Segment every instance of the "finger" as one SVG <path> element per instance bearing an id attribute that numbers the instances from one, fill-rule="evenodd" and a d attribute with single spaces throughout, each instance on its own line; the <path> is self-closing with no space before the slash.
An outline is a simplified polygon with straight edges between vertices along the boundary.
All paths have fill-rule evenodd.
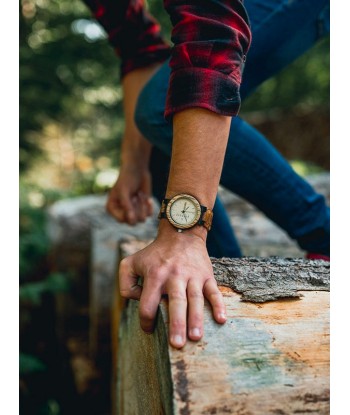
<path id="1" fill-rule="evenodd" d="M 122 223 L 126 222 L 125 214 L 124 209 L 119 203 L 118 201 L 114 200 L 110 197 L 109 196 L 106 207 L 108 213 L 112 215 L 117 221 Z"/>
<path id="2" fill-rule="evenodd" d="M 136 210 L 131 197 L 129 196 L 131 195 L 121 194 L 120 197 L 120 203 L 124 210 L 124 214 L 126 219 L 126 222 L 131 225 L 135 225 L 137 222 L 137 215 Z"/>
<path id="3" fill-rule="evenodd" d="M 153 212 L 153 204 L 152 197 L 149 196 L 152 194 L 152 180 L 150 174 L 149 176 L 149 180 L 145 180 L 143 183 L 140 193 L 142 193 L 144 196 L 145 203 L 147 211 L 147 215 L 145 216 L 152 216 Z"/>
<path id="4" fill-rule="evenodd" d="M 137 222 L 141 222 L 145 221 L 142 218 L 142 210 L 141 201 L 137 194 L 133 196 L 132 195 L 131 202 L 134 210 L 135 216 L 136 223 Z"/>
<path id="5" fill-rule="evenodd" d="M 152 216 L 153 212 L 153 203 L 152 198 L 148 196 L 148 194 L 143 192 L 139 192 L 142 196 L 146 217 L 151 216 Z"/>
<path id="6" fill-rule="evenodd" d="M 203 333 L 203 316 L 204 302 L 203 291 L 202 286 L 195 281 L 190 280 L 187 287 L 188 311 L 188 337 L 192 340 L 197 341 L 202 337 Z"/>
<path id="7" fill-rule="evenodd" d="M 148 215 L 149 208 L 148 203 L 148 199 L 146 195 L 142 192 L 139 192 L 138 194 L 138 198 L 140 209 L 140 211 L 139 220 L 143 222 L 145 221 Z"/>
<path id="8" fill-rule="evenodd" d="M 153 214 L 153 202 L 151 197 L 147 197 L 146 206 L 147 204 L 147 216 L 152 216 Z"/>
<path id="9" fill-rule="evenodd" d="M 156 316 L 161 298 L 161 287 L 156 285 L 154 282 L 154 279 L 147 278 L 144 283 L 141 296 L 139 308 L 140 322 L 141 328 L 147 333 L 152 333 L 154 329 L 154 325 Z"/>
<path id="10" fill-rule="evenodd" d="M 169 300 L 169 341 L 172 346 L 176 348 L 182 348 L 186 342 L 186 328 L 187 308 L 187 304 L 186 287 L 185 283 L 179 280 L 173 280 L 167 291 Z"/>
<path id="11" fill-rule="evenodd" d="M 120 262 L 119 269 L 119 279 L 120 295 L 125 298 L 139 300 L 141 296 L 142 292 L 142 287 L 138 285 L 138 275 L 134 272 L 133 267 L 133 261 L 132 257 L 127 257 Z"/>
<path id="12" fill-rule="evenodd" d="M 226 313 L 226 308 L 223 299 L 222 295 L 217 286 L 216 280 L 214 278 L 210 278 L 205 283 L 203 291 L 205 296 L 210 303 L 213 309 L 213 314 L 216 321 L 221 324 L 225 323 L 227 318 Z"/>

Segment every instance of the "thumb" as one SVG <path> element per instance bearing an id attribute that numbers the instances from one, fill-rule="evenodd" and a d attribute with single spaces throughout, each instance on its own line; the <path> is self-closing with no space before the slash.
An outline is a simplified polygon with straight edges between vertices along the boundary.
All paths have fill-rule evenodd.
<path id="1" fill-rule="evenodd" d="M 133 270 L 132 257 L 127 257 L 120 262 L 119 269 L 119 285 L 120 293 L 122 297 L 132 299 L 139 300 L 142 292 L 142 287 L 138 283 L 138 277 Z"/>

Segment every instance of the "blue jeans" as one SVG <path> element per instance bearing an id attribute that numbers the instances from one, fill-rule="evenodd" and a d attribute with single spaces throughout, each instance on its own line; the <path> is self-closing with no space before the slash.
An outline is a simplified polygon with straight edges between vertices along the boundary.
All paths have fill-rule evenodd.
<path id="1" fill-rule="evenodd" d="M 294 172 L 288 163 L 263 135 L 238 116 L 232 119 L 220 184 L 253 204 L 297 241 L 300 247 L 305 251 L 329 255 L 330 213 L 323 196 L 317 194 L 307 182 Z M 246 97 L 263 82 L 278 72 L 311 47 L 322 37 L 329 32 L 329 0 L 245 0 L 244 4 L 250 18 L 253 39 L 245 67 L 241 89 L 242 100 Z M 169 168 L 172 142 L 172 125 L 164 120 L 164 110 L 170 71 L 167 61 L 147 84 L 140 95 L 135 116 L 137 125 L 147 139 L 154 144 L 150 165 L 153 181 L 153 193 L 160 201 L 164 196 Z M 214 208 L 213 226 L 207 237 L 207 246 L 210 257 L 241 257 L 241 252 L 228 216 L 218 196 Z"/>

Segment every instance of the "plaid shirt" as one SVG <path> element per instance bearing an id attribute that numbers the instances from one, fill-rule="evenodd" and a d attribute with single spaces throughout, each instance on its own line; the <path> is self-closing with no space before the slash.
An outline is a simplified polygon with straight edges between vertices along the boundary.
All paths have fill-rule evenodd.
<path id="1" fill-rule="evenodd" d="M 143 0 L 84 0 L 107 33 L 111 44 L 122 61 L 121 71 L 123 76 L 134 69 L 144 67 L 157 62 L 162 62 L 170 56 L 171 73 L 164 117 L 169 118 L 176 112 L 189 107 L 202 107 L 223 115 L 237 115 L 240 105 L 239 88 L 245 59 L 251 40 L 251 35 L 247 15 L 241 0 L 204 0 L 200 1 L 164 0 L 164 4 L 173 24 L 172 39 L 174 45 L 171 49 L 161 37 L 159 24 L 145 9 Z"/>

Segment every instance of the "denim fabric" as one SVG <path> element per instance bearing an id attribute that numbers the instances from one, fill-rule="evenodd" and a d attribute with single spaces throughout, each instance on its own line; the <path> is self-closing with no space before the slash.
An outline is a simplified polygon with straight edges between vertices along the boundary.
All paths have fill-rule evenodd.
<path id="1" fill-rule="evenodd" d="M 265 137 L 241 118 L 237 117 L 232 119 L 228 145 L 221 178 L 221 184 L 253 204 L 297 241 L 300 247 L 306 251 L 329 255 L 329 210 L 323 197 L 315 192 L 310 185 L 293 171 L 289 164 L 268 141 Z M 323 36 L 329 32 L 329 0 L 246 0 L 245 5 L 250 18 L 253 36 L 253 42 L 248 56 L 241 87 L 242 98 L 246 97 L 261 83 L 278 72 L 311 47 Z M 159 200 L 164 196 L 171 152 L 172 136 L 172 125 L 164 121 L 164 110 L 170 71 L 166 62 L 147 84 L 140 95 L 135 117 L 138 126 L 146 138 L 155 145 L 151 161 L 151 168 L 154 185 L 153 192 Z M 217 197 L 214 209 L 214 218 L 212 230 L 208 233 L 207 246 L 210 256 L 240 257 L 241 252 L 223 205 Z"/>

